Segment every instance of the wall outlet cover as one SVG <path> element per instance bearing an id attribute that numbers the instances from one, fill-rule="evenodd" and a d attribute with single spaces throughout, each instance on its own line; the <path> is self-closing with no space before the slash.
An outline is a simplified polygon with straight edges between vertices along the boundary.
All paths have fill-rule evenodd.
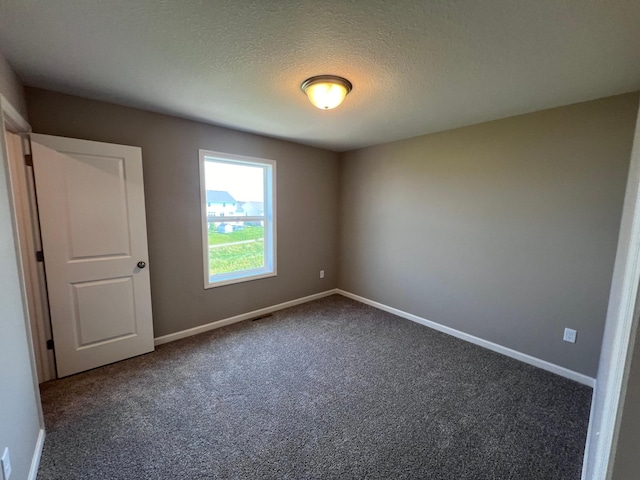
<path id="1" fill-rule="evenodd" d="M 574 343 L 576 343 L 577 333 L 577 331 L 573 329 L 567 328 L 565 328 L 564 333 L 563 340 L 567 342 Z"/>

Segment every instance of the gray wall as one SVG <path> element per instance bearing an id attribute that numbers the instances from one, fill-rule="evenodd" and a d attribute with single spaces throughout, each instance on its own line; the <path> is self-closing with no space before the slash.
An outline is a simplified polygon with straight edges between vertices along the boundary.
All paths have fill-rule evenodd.
<path id="1" fill-rule="evenodd" d="M 10 450 L 12 465 L 12 479 L 27 479 L 40 427 L 39 411 L 40 407 L 36 402 L 36 392 L 30 360 L 29 339 L 27 334 L 20 282 L 18 274 L 18 259 L 16 254 L 7 179 L 7 166 L 4 151 L 0 158 L 0 338 L 0 456 L 7 446 Z M 0 92 L 17 108 L 24 104 L 24 99 L 20 97 L 22 88 L 0 53 Z"/>
<path id="2" fill-rule="evenodd" d="M 1 52 L 0 53 L 0 91 L 16 110 L 26 119 L 27 115 L 26 102 L 22 85 L 19 81 L 12 68 Z"/>
<path id="3" fill-rule="evenodd" d="M 386 144 L 343 154 L 341 181 L 340 288 L 345 290 L 593 377 L 597 371 L 639 95 L 628 94 Z M 564 326 L 578 329 L 578 342 L 574 345 L 561 341 Z"/>
<path id="4" fill-rule="evenodd" d="M 337 283 L 337 267 L 338 155 L 324 150 L 154 113 L 27 87 L 27 103 L 33 132 L 137 146 L 142 148 L 149 248 L 149 256 L 155 336 L 161 336 L 264 307 L 335 288 Z M 203 283 L 198 148 L 277 160 L 277 277 L 204 290 Z M 325 279 L 318 278 L 320 269 L 325 269 Z"/>

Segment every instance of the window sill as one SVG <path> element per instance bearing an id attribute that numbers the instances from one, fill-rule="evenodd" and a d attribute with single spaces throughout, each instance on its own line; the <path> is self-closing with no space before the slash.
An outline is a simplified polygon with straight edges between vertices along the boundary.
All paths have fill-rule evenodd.
<path id="1" fill-rule="evenodd" d="M 205 282 L 204 288 L 207 289 L 219 287 L 234 284 L 262 279 L 277 276 L 277 274 L 274 270 L 274 272 L 270 272 L 254 274 L 249 274 L 245 276 L 237 276 L 232 278 L 226 279 L 222 279 L 218 281 L 211 282 L 207 279 Z"/>

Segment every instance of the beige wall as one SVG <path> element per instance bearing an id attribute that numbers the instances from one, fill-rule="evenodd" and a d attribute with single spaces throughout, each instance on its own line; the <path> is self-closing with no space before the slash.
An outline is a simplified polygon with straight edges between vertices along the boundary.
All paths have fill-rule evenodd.
<path id="1" fill-rule="evenodd" d="M 161 336 L 264 307 L 335 288 L 337 283 L 337 265 L 338 154 L 288 142 L 158 114 L 27 87 L 27 102 L 33 132 L 137 146 L 142 147 L 149 247 L 149 255 L 155 335 Z M 203 284 L 198 148 L 277 160 L 277 264 L 278 276 L 270 278 L 205 290 Z M 318 278 L 321 268 L 327 273 L 324 279 Z"/>
<path id="2" fill-rule="evenodd" d="M 628 94 L 386 144 L 343 154 L 341 182 L 341 235 L 339 288 L 593 377 L 597 371 L 639 95 Z M 579 330 L 576 345 L 561 341 L 564 326 Z"/>
<path id="3" fill-rule="evenodd" d="M 39 412 L 40 407 L 36 402 L 36 392 L 30 360 L 29 339 L 26 328 L 21 289 L 18 273 L 18 258 L 16 254 L 9 193 L 7 186 L 7 164 L 3 151 L 0 157 L 0 359 L 0 456 L 7 446 L 10 451 L 12 467 L 12 479 L 27 479 L 40 427 Z M 22 87 L 0 53 L 0 91 L 15 108 L 23 108 L 25 99 L 21 97 Z"/>

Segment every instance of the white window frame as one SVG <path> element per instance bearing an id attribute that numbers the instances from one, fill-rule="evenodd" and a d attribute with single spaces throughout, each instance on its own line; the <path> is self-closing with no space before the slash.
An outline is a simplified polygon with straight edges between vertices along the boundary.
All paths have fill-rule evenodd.
<path id="1" fill-rule="evenodd" d="M 277 272 L 276 209 L 276 162 L 271 160 L 231 154 L 200 149 L 199 153 L 202 238 L 203 248 L 204 282 L 205 289 L 276 276 Z M 264 239 L 265 261 L 264 267 L 236 272 L 214 275 L 209 274 L 208 218 L 207 211 L 205 163 L 208 159 L 231 164 L 242 164 L 265 167 L 264 184 L 264 211 L 262 216 L 224 216 L 224 220 L 230 222 L 236 221 L 243 222 L 249 221 L 264 222 Z"/>

